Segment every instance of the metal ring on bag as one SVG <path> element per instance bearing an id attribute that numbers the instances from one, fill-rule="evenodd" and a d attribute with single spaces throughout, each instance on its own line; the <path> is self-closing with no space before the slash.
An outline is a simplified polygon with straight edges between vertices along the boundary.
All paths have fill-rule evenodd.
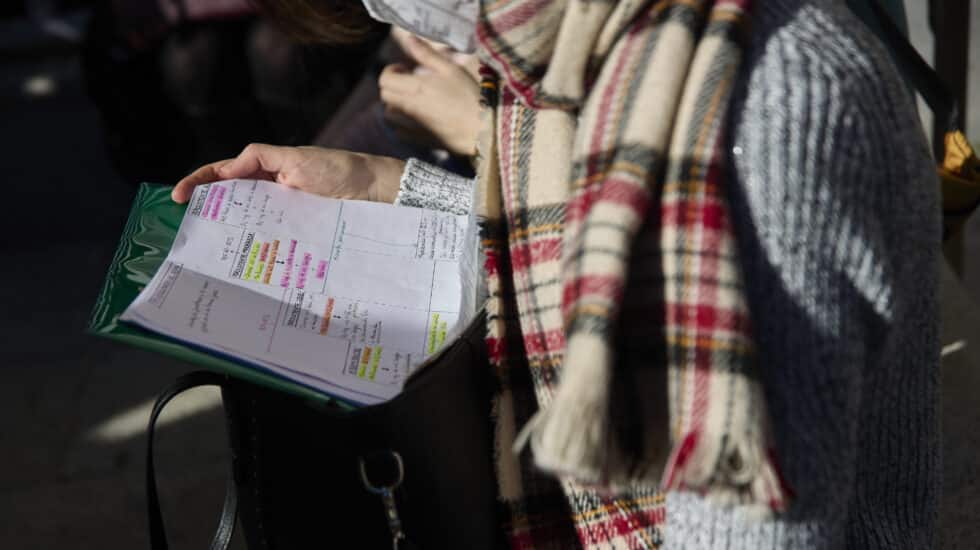
<path id="1" fill-rule="evenodd" d="M 392 484 L 385 486 L 377 486 L 371 483 L 367 475 L 365 460 L 363 456 L 359 458 L 359 464 L 362 483 L 367 490 L 372 493 L 382 495 L 399 487 L 403 480 L 404 474 L 404 467 L 403 460 L 398 452 L 389 450 L 387 453 L 394 457 L 397 467 L 397 476 L 395 480 Z"/>

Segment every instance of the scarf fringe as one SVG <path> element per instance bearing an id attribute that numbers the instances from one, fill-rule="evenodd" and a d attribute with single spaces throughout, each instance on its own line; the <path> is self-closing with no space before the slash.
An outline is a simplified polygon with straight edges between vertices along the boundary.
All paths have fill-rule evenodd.
<path id="1" fill-rule="evenodd" d="M 610 430 L 608 399 L 610 373 L 606 367 L 609 363 L 596 360 L 586 369 L 567 370 L 551 403 L 532 417 L 515 438 L 513 450 L 518 453 L 530 444 L 535 465 L 545 472 L 570 478 L 581 484 L 612 492 L 635 486 L 657 486 L 664 491 L 692 491 L 703 495 L 713 504 L 727 508 L 737 506 L 747 517 L 764 520 L 784 511 L 794 495 L 782 476 L 766 438 L 754 433 L 744 433 L 738 441 L 729 435 L 709 434 L 699 430 L 686 433 L 674 446 L 658 480 L 651 468 L 638 470 L 634 467 L 635 457 L 618 456 Z"/>
<path id="2" fill-rule="evenodd" d="M 537 468 L 551 473 L 568 476 L 585 485 L 602 485 L 607 484 L 612 445 L 609 429 L 610 421 L 608 404 L 611 374 L 609 368 L 608 352 L 602 342 L 586 337 L 568 342 L 569 355 L 580 353 L 595 359 L 577 369 L 566 369 L 550 404 L 536 413 L 528 422 L 515 439 L 514 452 L 520 452 L 529 442 Z"/>
<path id="3" fill-rule="evenodd" d="M 691 491 L 704 495 L 709 502 L 725 508 L 737 506 L 748 517 L 760 520 L 768 519 L 779 513 L 784 512 L 793 495 L 781 474 L 771 449 L 759 441 L 741 441 L 732 443 L 725 437 L 708 438 L 702 432 L 695 431 L 686 434 L 672 452 L 664 471 L 662 489 L 666 491 Z M 720 440 L 726 440 L 721 447 L 704 443 Z"/>
<path id="4" fill-rule="evenodd" d="M 665 467 L 660 489 L 664 491 L 693 491 L 706 497 L 709 502 L 724 508 L 739 506 L 741 512 L 754 519 L 763 520 L 785 511 L 794 494 L 785 482 L 769 448 L 757 442 L 743 442 L 719 450 L 703 444 L 706 438 L 699 431 L 687 434 L 674 449 Z M 571 478 L 581 484 L 614 492 L 626 487 L 650 485 L 654 480 L 645 476 L 636 477 L 627 469 L 611 469 L 610 464 L 626 464 L 626 460 L 615 460 L 604 423 L 600 400 L 560 399 L 547 409 L 539 412 L 528 422 L 515 439 L 514 451 L 518 452 L 530 443 L 536 466 L 546 472 Z"/>

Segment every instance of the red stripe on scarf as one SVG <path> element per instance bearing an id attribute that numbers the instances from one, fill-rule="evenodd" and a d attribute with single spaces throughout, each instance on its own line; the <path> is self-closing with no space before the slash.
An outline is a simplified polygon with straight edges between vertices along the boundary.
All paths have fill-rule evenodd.
<path id="1" fill-rule="evenodd" d="M 727 228 L 727 220 L 724 206 L 717 201 L 710 198 L 698 208 L 695 216 L 691 216 L 690 205 L 677 199 L 665 198 L 661 208 L 662 224 L 691 227 L 699 226 L 718 231 Z M 694 217 L 698 219 L 690 219 Z"/>
<path id="2" fill-rule="evenodd" d="M 555 329 L 541 332 L 533 332 L 524 335 L 524 344 L 527 355 L 532 356 L 560 352 L 564 349 L 565 341 L 565 335 L 563 329 Z"/>
<path id="3" fill-rule="evenodd" d="M 595 203 L 600 201 L 628 207 L 634 210 L 637 215 L 641 215 L 646 212 L 650 202 L 650 192 L 636 182 L 609 175 L 605 175 L 601 185 L 595 185 L 584 190 L 576 197 L 569 201 L 566 213 L 565 223 L 583 221 Z"/>
<path id="4" fill-rule="evenodd" d="M 576 528 L 581 541 L 586 544 L 600 544 L 620 537 L 624 538 L 630 548 L 636 547 L 641 548 L 646 546 L 639 544 L 642 538 L 638 530 L 664 524 L 666 519 L 666 512 L 664 506 L 651 510 L 639 510 L 627 512 L 605 512 L 609 514 L 616 514 L 604 520 L 588 522 Z"/>
<path id="5" fill-rule="evenodd" d="M 500 338 L 490 337 L 489 336 L 485 338 L 488 356 L 491 363 L 498 364 L 506 357 L 506 340 Z"/>
<path id="6" fill-rule="evenodd" d="M 706 414 L 709 404 L 709 390 L 711 375 L 713 350 L 698 345 L 695 350 L 694 388 L 690 414 L 692 429 L 699 430 L 706 419 Z"/>
<path id="7" fill-rule="evenodd" d="M 600 101 L 600 106 L 598 111 L 601 115 L 596 121 L 592 134 L 590 149 L 592 153 L 608 150 L 603 141 L 610 140 L 617 140 L 619 136 L 607 131 L 607 125 L 617 122 L 622 112 L 620 108 L 613 110 L 612 105 L 626 87 L 621 85 L 614 86 L 606 86 Z M 638 25 L 633 25 L 628 34 L 622 52 L 618 57 L 609 81 L 620 84 L 623 82 L 622 75 L 628 60 L 632 60 L 632 51 L 636 42 Z M 590 175 L 597 172 L 596 159 L 594 155 L 590 160 L 586 172 Z"/>
<path id="8" fill-rule="evenodd" d="M 476 27 L 476 35 L 477 41 L 482 45 L 484 53 L 489 53 L 491 57 L 496 63 L 496 68 L 503 71 L 506 78 L 507 86 L 503 86 L 501 90 L 517 93 L 524 101 L 529 106 L 540 107 L 534 103 L 535 90 L 534 86 L 522 80 L 516 78 L 511 70 L 510 61 L 502 56 L 495 45 L 491 43 L 494 39 L 490 37 L 482 22 Z M 500 103 L 505 106 L 507 102 L 506 99 Z"/>
<path id="9" fill-rule="evenodd" d="M 554 0 L 531 0 L 527 2 L 518 2 L 516 7 L 502 14 L 493 16 L 493 29 L 499 35 L 505 33 L 514 29 L 529 21 L 544 6 L 549 4 Z"/>
<path id="10" fill-rule="evenodd" d="M 567 309 L 577 304 L 584 295 L 596 295 L 604 301 L 609 301 L 613 303 L 618 303 L 623 290 L 624 279 L 616 275 L 586 275 L 566 281 L 562 294 L 562 310 L 566 315 L 571 312 Z"/>
<path id="11" fill-rule="evenodd" d="M 500 259 L 500 252 L 488 246 L 484 248 L 485 258 L 484 267 L 487 277 L 493 277 L 498 276 Z"/>
<path id="12" fill-rule="evenodd" d="M 528 269 L 537 263 L 559 260 L 561 255 L 562 245 L 561 237 L 551 237 L 524 244 L 511 243 L 511 265 L 513 271 L 523 271 Z"/>
<path id="13" fill-rule="evenodd" d="M 741 313 L 711 304 L 700 303 L 696 304 L 689 304 L 667 303 L 665 307 L 669 318 L 676 319 L 684 319 L 694 322 L 688 326 L 697 329 L 699 334 L 712 334 L 716 330 L 742 333 L 749 322 L 748 318 Z"/>
<path id="14" fill-rule="evenodd" d="M 664 478 L 664 486 L 670 488 L 675 488 L 675 478 L 677 474 L 686 464 L 692 455 L 698 443 L 700 435 L 696 430 L 686 435 L 676 449 L 672 460 L 668 462 Z"/>
<path id="15" fill-rule="evenodd" d="M 713 149 L 704 182 L 705 199 L 700 210 L 700 220 L 690 220 L 707 228 L 711 222 L 718 225 L 718 230 L 703 231 L 703 249 L 710 250 L 723 235 L 732 235 L 732 231 L 728 224 L 725 208 L 718 200 L 723 179 L 721 172 L 721 153 L 719 144 L 713 144 Z M 706 420 L 706 413 L 709 406 L 710 382 L 714 350 L 696 344 L 695 355 L 694 388 L 691 412 L 691 431 L 700 431 Z M 711 278 L 717 276 L 718 261 L 706 261 L 702 267 L 704 274 L 700 283 L 700 292 L 697 298 L 701 301 L 709 303 L 715 301 L 719 289 L 718 285 L 706 282 Z M 700 335 L 703 331 L 710 336 L 716 332 L 716 326 L 699 326 L 697 317 L 684 316 L 682 326 L 695 327 Z M 747 324 L 740 328 L 746 328 Z"/>

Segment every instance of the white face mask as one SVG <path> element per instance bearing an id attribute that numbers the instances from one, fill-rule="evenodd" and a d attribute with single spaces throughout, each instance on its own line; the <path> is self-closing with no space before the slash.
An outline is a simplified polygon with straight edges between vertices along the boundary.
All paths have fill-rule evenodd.
<path id="1" fill-rule="evenodd" d="M 459 52 L 471 52 L 474 48 L 474 33 L 478 10 L 478 0 L 363 0 L 364 5 L 374 19 L 395 25 L 427 39 L 446 44 Z"/>

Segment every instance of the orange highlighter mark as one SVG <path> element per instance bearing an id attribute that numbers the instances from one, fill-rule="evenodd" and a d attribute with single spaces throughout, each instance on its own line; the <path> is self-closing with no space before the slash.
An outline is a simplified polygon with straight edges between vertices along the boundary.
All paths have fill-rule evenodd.
<path id="1" fill-rule="evenodd" d="M 334 306 L 334 299 L 329 297 L 322 320 L 320 331 L 320 335 L 326 335 L 329 327 L 330 321 L 332 315 L 332 311 Z"/>
<path id="2" fill-rule="evenodd" d="M 279 244 L 279 240 L 274 240 L 268 253 L 268 260 L 266 263 L 267 267 L 263 279 L 263 284 L 269 284 L 275 264 Z"/>

